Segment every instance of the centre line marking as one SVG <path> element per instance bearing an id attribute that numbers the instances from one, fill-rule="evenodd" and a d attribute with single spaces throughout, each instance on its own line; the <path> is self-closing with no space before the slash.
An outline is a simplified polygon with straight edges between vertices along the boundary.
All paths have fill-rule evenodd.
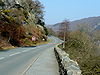
<path id="1" fill-rule="evenodd" d="M 0 57 L 0 60 L 4 59 L 6 57 Z"/>
<path id="2" fill-rule="evenodd" d="M 30 50 L 23 50 L 25 51 L 21 51 L 24 52 L 28 52 Z"/>
<path id="3" fill-rule="evenodd" d="M 22 53 L 20 52 L 16 52 L 18 53 L 14 53 L 8 56 L 12 56 Z"/>

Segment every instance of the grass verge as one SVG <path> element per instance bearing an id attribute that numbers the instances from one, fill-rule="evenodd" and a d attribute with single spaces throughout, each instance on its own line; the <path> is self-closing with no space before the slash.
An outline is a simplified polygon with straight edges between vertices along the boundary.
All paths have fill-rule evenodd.
<path id="1" fill-rule="evenodd" d="M 43 42 L 39 42 L 35 44 L 33 44 L 33 46 L 44 45 L 42 44 L 47 44 L 53 40 L 48 39 L 47 41 Z M 7 47 L 2 47 L 2 49 L 0 49 L 1 50 L 3 51 L 10 50 L 18 47 L 10 46 L 9 46 Z"/>

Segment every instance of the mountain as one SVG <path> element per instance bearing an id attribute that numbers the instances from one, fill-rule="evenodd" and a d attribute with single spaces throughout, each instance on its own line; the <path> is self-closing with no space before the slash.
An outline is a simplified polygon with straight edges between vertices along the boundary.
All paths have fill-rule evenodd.
<path id="1" fill-rule="evenodd" d="M 96 17 L 91 17 L 78 20 L 74 21 L 71 22 L 70 25 L 71 30 L 76 30 L 77 29 L 77 25 L 80 24 L 87 24 L 95 28 L 99 25 L 100 25 L 100 16 Z"/>
<path id="2" fill-rule="evenodd" d="M 99 25 L 94 29 L 96 30 L 100 30 L 100 25 Z"/>
<path id="3" fill-rule="evenodd" d="M 58 24 L 51 25 L 47 25 L 47 28 L 52 28 L 52 30 L 57 31 L 59 31 L 59 25 L 60 27 L 61 23 L 56 23 Z"/>
<path id="4" fill-rule="evenodd" d="M 78 29 L 77 25 L 82 24 L 87 24 L 93 27 L 94 29 L 92 30 L 99 29 L 100 29 L 100 16 L 96 17 L 91 17 L 78 20 L 72 21 L 71 21 L 69 26 L 70 30 L 77 30 Z M 58 31 L 59 29 L 59 25 L 60 27 L 61 23 L 58 23 L 53 25 L 47 26 L 53 29 L 54 31 Z"/>

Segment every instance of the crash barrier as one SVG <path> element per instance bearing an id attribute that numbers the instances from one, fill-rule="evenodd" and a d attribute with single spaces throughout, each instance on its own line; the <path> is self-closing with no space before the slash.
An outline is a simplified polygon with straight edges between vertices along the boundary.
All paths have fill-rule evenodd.
<path id="1" fill-rule="evenodd" d="M 55 56 L 56 56 L 59 67 L 59 69 L 60 75 L 81 75 L 81 71 L 79 67 L 77 62 L 72 60 L 69 58 L 69 54 L 68 54 L 64 51 L 59 48 L 58 45 L 54 48 Z"/>

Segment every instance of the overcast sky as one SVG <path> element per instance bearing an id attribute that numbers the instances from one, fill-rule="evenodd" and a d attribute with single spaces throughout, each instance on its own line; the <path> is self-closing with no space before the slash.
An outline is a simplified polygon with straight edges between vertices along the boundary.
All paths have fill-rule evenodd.
<path id="1" fill-rule="evenodd" d="M 53 24 L 63 21 L 65 19 L 67 19 L 71 21 L 74 20 L 76 20 L 89 17 L 100 16 L 100 0 L 40 0 L 45 7 L 44 11 L 45 9 L 45 15 L 44 16 L 46 24 Z"/>

